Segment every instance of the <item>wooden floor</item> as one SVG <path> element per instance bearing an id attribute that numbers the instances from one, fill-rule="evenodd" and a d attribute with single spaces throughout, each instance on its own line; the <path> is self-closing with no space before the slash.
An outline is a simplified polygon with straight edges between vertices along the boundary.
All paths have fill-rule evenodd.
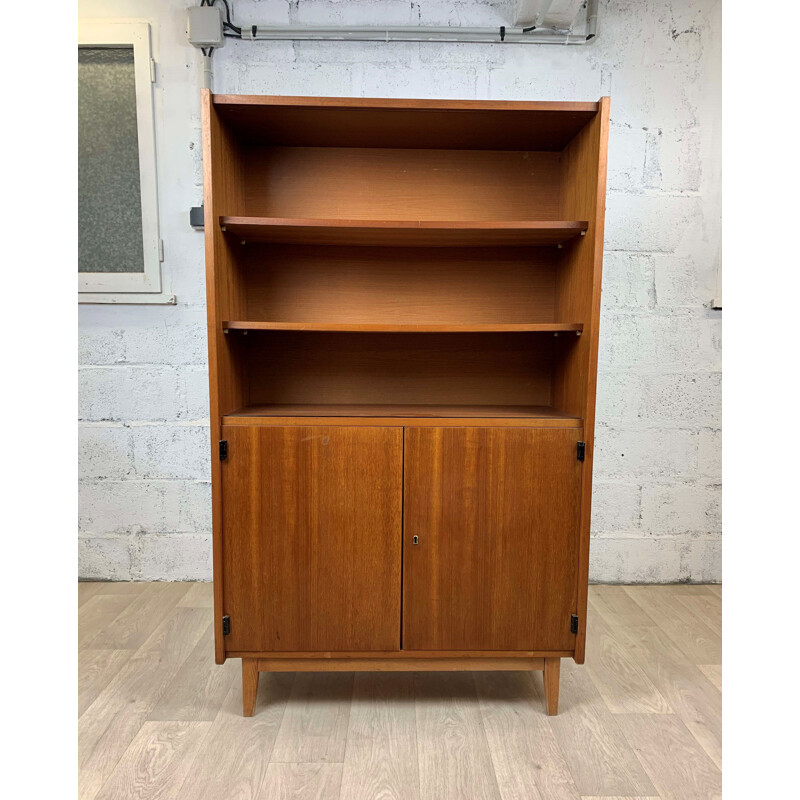
<path id="1" fill-rule="evenodd" d="M 261 674 L 255 718 L 242 718 L 240 660 L 213 664 L 210 585 L 185 583 L 82 583 L 79 587 L 80 651 L 79 730 L 81 799 L 146 798 L 193 800 L 264 800 L 341 798 L 345 800 L 469 800 L 473 798 L 549 800 L 600 798 L 664 798 L 688 800 L 721 796 L 721 588 L 717 586 L 591 586 L 586 666 L 563 660 L 559 716 L 548 718 L 543 711 L 542 673 L 391 673 Z"/>

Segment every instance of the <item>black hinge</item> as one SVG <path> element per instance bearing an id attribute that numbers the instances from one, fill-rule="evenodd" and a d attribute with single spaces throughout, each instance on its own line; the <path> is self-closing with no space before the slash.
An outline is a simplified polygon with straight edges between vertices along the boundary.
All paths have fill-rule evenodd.
<path id="1" fill-rule="evenodd" d="M 580 461 L 585 461 L 586 443 L 580 440 L 577 444 L 577 459 Z"/>
<path id="2" fill-rule="evenodd" d="M 227 614 L 222 617 L 222 632 L 224 636 L 230 635 L 231 629 L 230 618 Z"/>
<path id="3" fill-rule="evenodd" d="M 228 450 L 228 444 L 227 440 L 219 440 L 219 456 L 220 460 L 224 460 L 227 458 Z"/>
<path id="4" fill-rule="evenodd" d="M 572 634 L 577 634 L 578 632 L 579 619 L 577 615 L 573 614 L 571 617 L 570 630 Z"/>

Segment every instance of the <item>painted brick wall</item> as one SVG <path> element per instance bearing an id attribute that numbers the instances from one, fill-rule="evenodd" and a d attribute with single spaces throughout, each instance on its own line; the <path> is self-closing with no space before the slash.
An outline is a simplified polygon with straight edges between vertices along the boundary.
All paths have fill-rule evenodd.
<path id="1" fill-rule="evenodd" d="M 598 582 L 716 581 L 721 579 L 720 450 L 720 312 L 711 310 L 720 231 L 719 166 L 720 8 L 714 0 L 604 0 L 598 39 L 588 47 L 354 43 L 229 42 L 214 56 L 217 92 L 250 93 L 496 99 L 593 100 L 606 93 L 612 98 L 591 577 Z M 82 0 L 81 17 L 143 17 L 151 23 L 159 75 L 155 90 L 160 205 L 166 289 L 178 295 L 178 306 L 82 306 L 80 310 L 80 480 L 79 567 L 81 577 L 116 579 L 208 579 L 211 575 L 209 449 L 203 236 L 188 227 L 188 209 L 202 201 L 197 53 L 185 42 L 183 9 L 191 3 L 174 0 Z M 469 2 L 346 0 L 233 0 L 238 23 L 506 25 L 513 2 Z"/>

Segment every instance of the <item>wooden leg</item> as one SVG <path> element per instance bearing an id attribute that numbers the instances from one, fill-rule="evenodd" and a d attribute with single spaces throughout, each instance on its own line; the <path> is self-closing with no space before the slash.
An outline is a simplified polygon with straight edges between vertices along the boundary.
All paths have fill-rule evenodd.
<path id="1" fill-rule="evenodd" d="M 545 692 L 547 714 L 552 716 L 557 715 L 558 711 L 559 688 L 560 668 L 560 658 L 545 658 L 543 676 Z"/>
<path id="2" fill-rule="evenodd" d="M 242 658 L 242 685 L 243 707 L 243 716 L 250 717 L 254 715 L 258 686 L 259 675 L 257 659 L 249 658 Z"/>

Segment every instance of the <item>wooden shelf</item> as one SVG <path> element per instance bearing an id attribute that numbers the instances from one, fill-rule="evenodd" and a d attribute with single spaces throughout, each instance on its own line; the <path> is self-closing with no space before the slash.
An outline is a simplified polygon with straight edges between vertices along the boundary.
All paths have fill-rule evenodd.
<path id="1" fill-rule="evenodd" d="M 425 247 L 559 245 L 588 231 L 588 221 L 510 221 L 504 220 L 442 221 L 363 220 L 298 218 L 221 216 L 218 221 L 223 230 L 246 241 L 254 241 L 295 244 L 382 246 L 414 246 Z"/>
<path id="2" fill-rule="evenodd" d="M 250 321 L 233 320 L 221 322 L 223 330 L 253 330 L 333 332 L 387 333 L 491 333 L 514 332 L 583 332 L 583 323 L 525 323 L 415 324 L 348 323 L 299 322 Z"/>
<path id="3" fill-rule="evenodd" d="M 251 424 L 259 420 L 280 418 L 284 423 L 286 418 L 317 419 L 324 418 L 369 420 L 394 421 L 400 424 L 418 424 L 430 421 L 445 425 L 455 420 L 486 420 L 496 424 L 508 424 L 535 425 L 545 427 L 582 427 L 583 423 L 581 419 L 548 406 L 465 405 L 439 404 L 257 404 L 243 407 L 223 418 L 224 424 Z"/>

